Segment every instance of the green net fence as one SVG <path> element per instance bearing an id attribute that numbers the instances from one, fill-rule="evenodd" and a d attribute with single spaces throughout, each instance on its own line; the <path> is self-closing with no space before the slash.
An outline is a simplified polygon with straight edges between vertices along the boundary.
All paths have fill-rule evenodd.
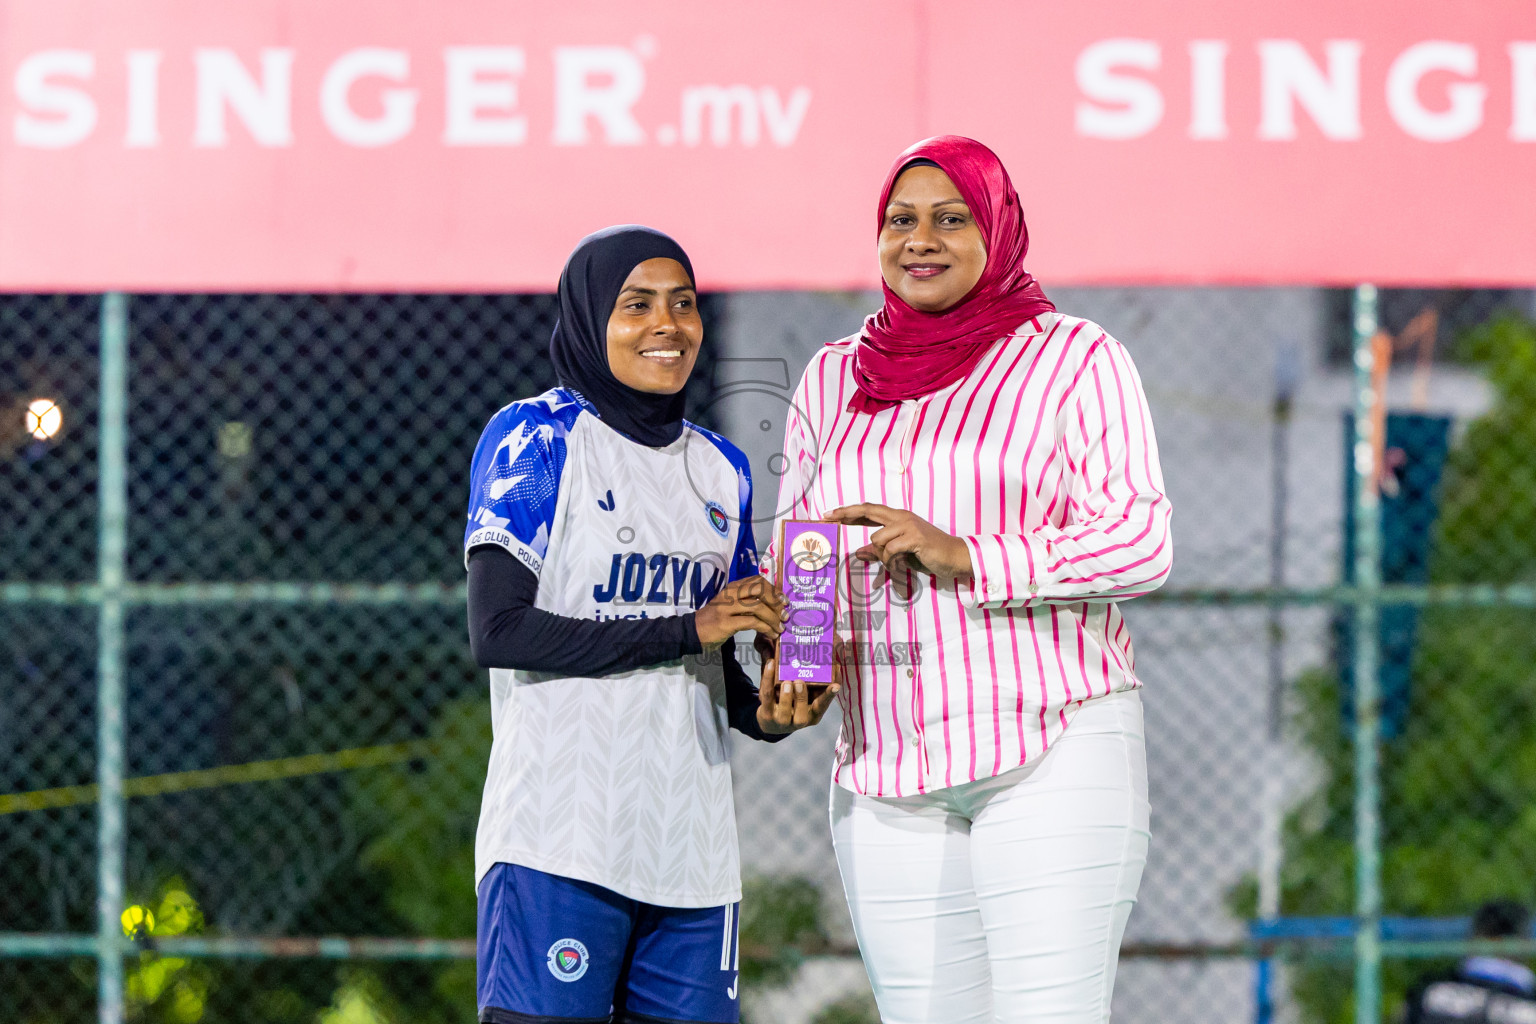
<path id="1" fill-rule="evenodd" d="M 132 1021 L 389 1024 L 473 1019 L 472 841 L 490 732 L 485 682 L 466 648 L 460 549 L 468 459 L 485 420 L 504 403 L 549 387 L 550 296 L 149 295 L 126 299 L 123 590 L 99 587 L 103 516 L 101 296 L 0 297 L 0 985 L 0 1022 L 55 1024 L 98 1019 L 99 749 L 102 600 L 122 599 L 123 899 L 136 940 L 121 939 L 123 1016 Z M 1536 347 L 1530 292 L 1383 291 L 1379 319 L 1397 345 L 1386 400 L 1377 629 L 1356 634 L 1350 489 L 1357 374 L 1353 293 L 1313 289 L 1053 289 L 1061 309 L 1095 319 L 1128 344 L 1148 389 L 1176 516 L 1176 572 L 1165 593 L 1127 608 L 1146 688 L 1154 841 L 1118 978 L 1116 1021 L 1355 1021 L 1358 820 L 1370 783 L 1357 772 L 1355 658 L 1362 647 L 1377 657 L 1381 720 L 1379 801 L 1384 1014 L 1395 1013 L 1412 978 L 1468 951 L 1467 917 L 1488 898 L 1536 899 Z M 743 916 L 745 1013 L 758 1024 L 873 1020 L 826 830 L 831 727 L 767 748 L 739 743 L 732 758 L 740 787 L 771 779 L 779 800 L 738 799 L 748 890 Z M 751 455 L 760 495 L 770 496 L 788 394 L 815 345 L 855 330 L 873 296 L 750 292 L 706 299 L 707 353 L 690 386 L 691 417 L 726 433 Z"/>

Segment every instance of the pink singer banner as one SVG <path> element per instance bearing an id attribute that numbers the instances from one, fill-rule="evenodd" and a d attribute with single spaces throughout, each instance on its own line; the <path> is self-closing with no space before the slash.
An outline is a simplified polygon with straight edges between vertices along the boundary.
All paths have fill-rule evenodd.
<path id="1" fill-rule="evenodd" d="M 995 147 L 1013 172 L 1033 228 L 1032 268 L 1045 284 L 1190 282 L 1536 284 L 1536 7 L 1527 0 L 1303 0 L 1282 6 L 1201 0 L 880 0 L 513 2 L 509 0 L 0 0 L 0 289 L 549 290 L 567 251 L 583 233 L 613 222 L 648 222 L 678 236 L 709 288 L 863 288 L 875 282 L 873 201 L 889 159 L 914 139 L 945 131 L 972 135 Z"/>

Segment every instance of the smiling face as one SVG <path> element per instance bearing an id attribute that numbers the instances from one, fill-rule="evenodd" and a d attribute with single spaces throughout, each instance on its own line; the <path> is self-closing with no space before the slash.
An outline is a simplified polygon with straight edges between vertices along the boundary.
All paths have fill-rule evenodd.
<path id="1" fill-rule="evenodd" d="M 657 394 L 675 394 L 685 386 L 696 360 L 703 336 L 695 289 L 681 263 L 669 258 L 654 258 L 638 264 L 625 280 L 608 321 L 606 341 L 609 369 L 620 382 L 639 391 Z"/>
<path id="2" fill-rule="evenodd" d="M 978 225 L 951 179 L 937 167 L 922 165 L 903 171 L 892 188 L 877 244 L 883 278 L 891 290 L 916 310 L 935 312 L 950 308 L 966 296 L 977 283 L 986 265 L 985 243 Z"/>

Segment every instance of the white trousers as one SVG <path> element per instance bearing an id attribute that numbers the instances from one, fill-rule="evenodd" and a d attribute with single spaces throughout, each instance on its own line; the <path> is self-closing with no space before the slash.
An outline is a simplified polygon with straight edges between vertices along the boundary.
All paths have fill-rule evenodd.
<path id="1" fill-rule="evenodd" d="M 1100 1024 L 1108 1020 L 1119 947 L 1146 862 L 1149 828 L 1143 718 L 1139 694 L 1128 691 L 1084 703 L 1061 738 L 1038 762 L 1000 775 L 918 796 L 874 799 L 833 785 L 830 809 L 835 850 L 861 953 L 885 1024 Z"/>

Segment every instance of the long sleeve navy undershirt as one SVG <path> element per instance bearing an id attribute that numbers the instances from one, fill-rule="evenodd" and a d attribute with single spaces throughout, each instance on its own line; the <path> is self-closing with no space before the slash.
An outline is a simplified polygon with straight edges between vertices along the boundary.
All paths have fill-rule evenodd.
<path id="1" fill-rule="evenodd" d="M 468 623 L 471 651 L 480 667 L 549 672 L 572 676 L 601 677 L 704 653 L 692 614 L 645 619 L 598 621 L 560 616 L 534 607 L 539 577 L 505 550 L 492 546 L 479 546 L 470 551 L 468 566 Z M 732 727 L 754 739 L 776 742 L 784 735 L 763 733 L 757 720 L 758 690 L 736 658 L 734 638 L 718 649 L 723 662 L 728 718 Z"/>

